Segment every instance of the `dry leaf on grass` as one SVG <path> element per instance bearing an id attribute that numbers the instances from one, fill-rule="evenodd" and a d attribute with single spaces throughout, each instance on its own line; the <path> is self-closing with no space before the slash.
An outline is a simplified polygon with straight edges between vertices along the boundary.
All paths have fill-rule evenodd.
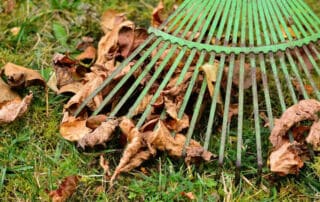
<path id="1" fill-rule="evenodd" d="M 4 102 L 13 100 L 18 98 L 19 100 L 20 96 L 17 93 L 11 90 L 10 86 L 8 86 L 0 77 L 0 104 Z"/>
<path id="2" fill-rule="evenodd" d="M 192 192 L 181 192 L 181 195 L 191 200 L 195 200 L 196 198 Z"/>
<path id="3" fill-rule="evenodd" d="M 219 63 L 218 62 L 214 62 L 214 64 L 206 64 L 200 67 L 200 70 L 204 72 L 207 82 L 207 86 L 211 97 L 213 97 L 214 93 L 215 83 L 216 82 L 219 65 Z M 217 92 L 219 93 L 218 98 L 218 103 L 221 104 L 222 104 L 222 99 L 220 93 L 221 92 Z"/>
<path id="4" fill-rule="evenodd" d="M 24 97 L 22 101 L 20 97 L 13 98 L 15 99 L 5 101 L 0 103 L 0 124 L 7 123 L 9 123 L 22 116 L 27 110 L 29 105 L 30 105 L 33 95 L 31 94 Z"/>
<path id="5" fill-rule="evenodd" d="M 118 125 L 119 120 L 110 119 L 106 121 L 101 123 L 101 125 L 97 127 L 94 131 L 87 133 L 80 139 L 78 141 L 78 145 L 83 148 L 87 147 L 85 146 L 93 147 L 97 145 L 105 145 L 105 143 L 111 139 L 113 135 L 113 133 L 115 129 Z"/>
<path id="6" fill-rule="evenodd" d="M 80 177 L 81 176 L 69 176 L 65 178 L 64 178 L 63 182 L 60 184 L 58 189 L 56 190 L 50 191 L 49 195 L 53 202 L 63 202 L 67 200 L 76 190 Z"/>
<path id="7" fill-rule="evenodd" d="M 185 129 L 189 127 L 189 116 L 185 114 L 184 114 L 182 118 L 180 119 L 173 119 L 169 118 L 164 121 L 164 123 L 168 129 L 172 130 L 177 133 L 183 131 L 181 130 Z"/>
<path id="8" fill-rule="evenodd" d="M 300 144 L 296 142 L 292 143 L 286 142 L 280 146 L 280 148 L 272 152 L 269 158 L 270 160 L 270 168 L 272 172 L 276 173 L 281 176 L 283 176 L 289 174 L 296 174 L 298 173 L 300 168 L 302 168 L 304 164 L 300 156 L 301 151 L 300 150 Z"/>
<path id="9" fill-rule="evenodd" d="M 95 129 L 99 127 L 102 123 L 103 122 L 105 122 L 106 121 L 108 117 L 105 115 L 102 114 L 98 115 L 92 116 L 87 119 L 86 126 L 92 129 Z"/>
<path id="10" fill-rule="evenodd" d="M 87 134 L 91 132 L 92 130 L 86 126 L 86 119 L 81 117 L 78 117 L 76 118 L 72 116 L 69 116 L 69 113 L 67 112 L 66 111 L 60 125 L 60 132 L 61 136 L 70 141 L 78 141 L 82 138 Z"/>
<path id="11" fill-rule="evenodd" d="M 288 139 L 286 136 L 287 131 L 295 124 L 301 121 L 308 120 L 317 120 L 318 118 L 317 113 L 320 112 L 320 102 L 316 100 L 311 99 L 309 100 L 303 100 L 296 104 L 290 107 L 282 114 L 281 118 L 275 121 L 275 124 L 270 136 L 269 139 L 273 146 L 274 147 L 276 148 L 283 145 L 284 142 Z"/>
<path id="12" fill-rule="evenodd" d="M 90 64 L 93 60 L 94 61 L 96 57 L 96 53 L 97 51 L 93 46 L 89 46 L 83 51 L 85 52 L 83 52 L 76 57 L 77 60 L 82 61 L 88 60 L 91 62 L 85 62 Z"/>
<path id="13" fill-rule="evenodd" d="M 26 87 L 32 85 L 41 85 L 45 86 L 47 84 L 46 83 L 42 77 L 37 71 L 30 69 L 11 63 L 7 63 L 3 68 L 2 73 L 6 76 L 8 84 L 12 87 Z"/>
<path id="14" fill-rule="evenodd" d="M 312 145 L 314 150 L 319 151 L 320 149 L 320 121 L 315 121 L 317 122 L 314 122 L 310 129 L 310 131 L 306 139 L 306 143 L 307 142 Z"/>
<path id="15" fill-rule="evenodd" d="M 154 27 L 158 27 L 163 23 L 164 19 L 165 19 L 163 15 L 164 7 L 163 3 L 164 2 L 160 1 L 157 6 L 153 11 L 152 14 L 152 18 L 151 25 Z"/>

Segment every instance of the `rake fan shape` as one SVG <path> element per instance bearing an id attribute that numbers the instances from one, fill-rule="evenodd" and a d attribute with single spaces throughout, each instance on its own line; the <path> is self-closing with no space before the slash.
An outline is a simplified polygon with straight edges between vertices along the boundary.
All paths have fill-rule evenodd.
<path id="1" fill-rule="evenodd" d="M 112 109 L 108 116 L 112 117 L 124 115 L 129 118 L 134 120 L 137 128 L 141 127 L 146 121 L 151 112 L 153 107 L 174 75 L 180 74 L 174 80 L 176 86 L 182 85 L 188 73 L 189 79 L 177 115 L 180 120 L 188 110 L 190 124 L 186 132 L 186 146 L 194 135 L 201 136 L 204 149 L 213 151 L 211 146 L 214 133 L 220 149 L 212 152 L 219 153 L 218 162 L 222 166 L 226 155 L 227 140 L 232 131 L 236 139 L 236 167 L 240 169 L 242 158 L 250 154 L 244 151 L 243 144 L 246 140 L 244 130 L 245 119 L 253 120 L 255 138 L 257 163 L 259 172 L 263 168 L 262 140 L 269 136 L 269 131 L 264 133 L 260 113 L 266 112 L 269 130 L 273 128 L 275 117 L 279 115 L 286 110 L 288 106 L 296 103 L 301 99 L 307 99 L 314 98 L 320 100 L 319 83 L 320 69 L 317 62 L 320 58 L 319 50 L 320 28 L 320 20 L 310 8 L 301 0 L 185 0 L 158 28 L 150 27 L 149 32 L 149 37 L 125 60 L 118 67 L 81 105 L 75 112 L 76 117 L 96 95 L 108 86 L 113 79 L 125 68 L 130 64 L 130 70 L 113 88 L 93 114 L 97 116 L 114 99 L 118 99 L 117 103 Z M 152 97 L 143 112 L 137 117 L 134 111 L 151 91 Z M 205 79 L 208 75 L 200 69 L 205 64 L 217 70 L 210 69 L 216 73 L 214 81 Z M 121 96 L 116 98 L 117 94 L 138 69 L 139 73 Z M 229 113 L 232 102 L 237 103 L 237 118 L 229 119 Z M 207 91 L 209 85 L 215 87 L 208 97 Z M 223 123 L 220 132 L 216 133 L 218 125 L 216 122 Z M 205 129 L 198 130 L 198 125 L 206 125 Z M 200 115 L 205 124 L 199 124 Z M 205 103 L 206 109 L 202 110 Z M 191 99 L 193 104 L 190 106 Z"/>

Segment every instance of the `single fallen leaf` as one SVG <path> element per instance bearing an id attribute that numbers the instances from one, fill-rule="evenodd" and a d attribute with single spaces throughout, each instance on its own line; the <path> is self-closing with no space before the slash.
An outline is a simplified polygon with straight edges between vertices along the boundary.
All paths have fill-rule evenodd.
<path id="1" fill-rule="evenodd" d="M 33 95 L 34 94 L 31 94 L 26 96 L 22 99 L 22 101 L 20 97 L 17 97 L 11 100 L 7 100 L 0 103 L 0 124 L 7 123 L 9 123 L 22 116 L 27 110 L 29 105 L 30 105 Z"/>
<path id="2" fill-rule="evenodd" d="M 26 87 L 32 85 L 41 85 L 45 86 L 47 84 L 46 83 L 42 77 L 37 71 L 30 69 L 11 63 L 7 63 L 3 68 L 3 72 L 2 73 L 7 77 L 7 81 L 10 86 L 13 87 Z"/>
<path id="3" fill-rule="evenodd" d="M 84 86 L 84 84 L 80 82 L 72 82 L 74 83 L 70 83 L 63 86 L 57 91 L 57 94 L 61 94 L 68 93 L 77 94 Z"/>
<path id="4" fill-rule="evenodd" d="M 171 100 L 167 98 L 165 98 L 165 109 L 167 114 L 173 119 L 177 120 L 178 118 L 178 109 L 179 111 L 177 104 L 175 103 Z"/>
<path id="5" fill-rule="evenodd" d="M 142 163 L 144 159 L 149 158 L 150 154 L 148 152 L 144 152 L 140 154 L 141 149 L 146 146 L 143 140 L 143 139 L 142 135 L 135 126 L 133 122 L 125 117 L 123 117 L 121 122 L 120 122 L 119 126 L 122 132 L 126 135 L 128 143 L 124 151 L 119 163 L 114 172 L 114 173 L 111 178 L 110 182 L 110 186 L 112 186 L 113 182 L 116 178 L 121 172 L 126 172 L 138 166 Z"/>
<path id="6" fill-rule="evenodd" d="M 83 138 L 86 134 L 90 133 L 92 130 L 86 126 L 86 121 L 84 118 L 78 117 L 69 116 L 69 114 L 68 112 L 64 112 L 64 116 L 61 122 L 60 127 L 60 133 L 62 137 L 70 141 L 78 141 Z"/>
<path id="7" fill-rule="evenodd" d="M 85 146 L 92 147 L 93 147 L 97 145 L 103 145 L 112 138 L 113 133 L 115 129 L 118 125 L 119 120 L 116 120 L 110 119 L 106 121 L 101 123 L 101 125 L 97 127 L 94 131 L 87 133 L 82 137 L 78 141 L 78 145 L 83 148 L 87 147 Z"/>
<path id="8" fill-rule="evenodd" d="M 97 115 L 89 117 L 86 122 L 86 126 L 92 129 L 95 129 L 99 127 L 103 122 L 107 121 L 107 117 L 108 118 L 106 115 L 100 114 L 101 115 Z"/>
<path id="9" fill-rule="evenodd" d="M 310 129 L 310 131 L 306 139 L 306 143 L 307 142 L 312 145 L 314 150 L 316 151 L 320 151 L 320 122 L 319 120 L 315 122 L 314 122 Z"/>
<path id="10" fill-rule="evenodd" d="M 124 26 L 119 30 L 118 37 L 119 55 L 120 55 L 125 58 L 130 54 L 132 49 L 134 38 L 134 27 L 132 26 Z"/>
<path id="11" fill-rule="evenodd" d="M 85 84 L 83 86 L 68 102 L 64 107 L 67 110 L 72 112 L 79 107 L 79 106 L 83 101 L 85 99 L 102 84 L 105 78 L 105 75 L 101 74 L 102 75 L 98 75 L 92 72 L 86 74 L 84 80 Z M 101 104 L 103 99 L 102 94 L 101 92 L 95 96 L 87 105 L 93 112 L 100 104 Z"/>
<path id="12" fill-rule="evenodd" d="M 58 189 L 50 191 L 49 195 L 53 202 L 63 202 L 65 201 L 76 191 L 80 176 L 69 176 L 65 178 L 64 179 L 60 185 L 59 185 Z"/>
<path id="13" fill-rule="evenodd" d="M 218 69 L 219 68 L 219 64 L 218 62 L 214 62 L 214 64 L 205 64 L 200 67 L 200 70 L 204 72 L 207 82 L 207 86 L 211 97 L 213 97 L 214 93 L 215 93 L 214 90 L 215 86 L 214 83 L 216 82 Z M 219 93 L 218 98 L 218 103 L 221 104 L 222 104 L 222 100 L 220 92 L 217 93 Z"/>
<path id="14" fill-rule="evenodd" d="M 111 170 L 110 172 L 109 162 L 102 156 L 104 155 L 100 155 L 100 162 L 99 160 L 100 165 L 103 169 L 105 177 L 106 176 L 107 177 L 111 176 Z"/>
<path id="15" fill-rule="evenodd" d="M 117 11 L 110 9 L 104 12 L 101 18 L 100 24 L 102 29 L 103 30 L 105 34 L 109 33 L 115 26 L 121 23 L 126 20 L 125 14 L 123 13 L 118 13 Z"/>
<path id="16" fill-rule="evenodd" d="M 91 62 L 86 62 L 84 63 L 89 63 L 89 64 L 93 61 L 94 61 L 96 57 L 96 53 L 97 51 L 93 46 L 89 46 L 83 51 L 85 52 L 83 52 L 76 57 L 76 59 L 80 61 L 88 60 Z"/>
<path id="17" fill-rule="evenodd" d="M 164 6 L 162 1 L 159 1 L 159 2 L 156 8 L 153 10 L 152 14 L 152 18 L 151 25 L 154 27 L 158 27 L 163 23 L 164 19 L 163 13 L 164 9 Z"/>
<path id="18" fill-rule="evenodd" d="M 310 100 L 303 100 L 296 104 L 288 108 L 282 115 L 280 119 L 276 119 L 274 127 L 271 132 L 269 139 L 273 146 L 274 147 L 276 148 L 280 146 L 285 142 L 286 142 L 288 138 L 286 136 L 287 131 L 295 124 L 301 121 L 308 120 L 315 120 L 319 119 L 317 113 L 320 112 L 320 102 L 316 100 L 312 99 L 308 99 Z"/>
<path id="19" fill-rule="evenodd" d="M 276 173 L 281 176 L 284 176 L 290 174 L 296 174 L 298 173 L 300 168 L 302 168 L 304 164 L 302 160 L 299 155 L 300 155 L 300 148 L 299 150 L 300 145 L 296 142 L 291 143 L 289 142 L 284 142 L 278 149 L 273 151 L 270 155 L 269 159 L 270 163 L 270 168 L 272 172 Z"/>
<path id="20" fill-rule="evenodd" d="M 141 45 L 145 40 L 149 36 L 147 30 L 142 28 L 138 28 L 134 30 L 134 38 L 132 46 L 131 51 L 135 50 L 139 45 L 140 47 L 140 43 Z"/>
<path id="21" fill-rule="evenodd" d="M 142 99 L 142 100 L 139 104 L 134 110 L 132 114 L 132 116 L 134 116 L 140 114 L 145 111 L 145 110 L 149 104 L 153 96 L 154 95 L 148 94 Z"/>
<path id="22" fill-rule="evenodd" d="M 164 121 L 164 123 L 168 129 L 175 131 L 176 133 L 180 132 L 184 129 L 188 128 L 189 126 L 189 116 L 185 114 L 184 114 L 182 118 L 180 119 L 176 118 L 178 119 L 168 119 Z"/>
<path id="23" fill-rule="evenodd" d="M 56 93 L 58 93 L 59 90 L 57 86 L 57 79 L 56 74 L 57 73 L 53 72 L 50 77 L 47 83 L 47 85 L 50 89 Z"/>
<path id="24" fill-rule="evenodd" d="M 181 194 L 182 196 L 187 198 L 191 200 L 195 200 L 196 198 L 192 192 L 181 192 Z"/>
<path id="25" fill-rule="evenodd" d="M 54 67 L 56 80 L 56 87 L 59 89 L 66 85 L 76 82 L 80 81 L 83 76 L 83 75 L 78 72 L 80 71 L 77 71 L 77 62 L 69 57 L 68 55 L 59 54 L 55 54 L 53 58 Z M 52 90 L 54 87 L 54 83 L 50 84 L 51 88 Z"/>
<path id="26" fill-rule="evenodd" d="M 84 51 L 87 47 L 92 46 L 93 46 L 94 39 L 91 37 L 87 36 L 83 36 L 81 39 L 81 41 L 77 44 L 76 49 L 79 50 Z"/>
<path id="27" fill-rule="evenodd" d="M 20 96 L 15 92 L 11 90 L 10 86 L 8 86 L 0 77 L 0 104 L 2 104 L 2 103 L 16 99 L 20 99 L 21 100 Z"/>

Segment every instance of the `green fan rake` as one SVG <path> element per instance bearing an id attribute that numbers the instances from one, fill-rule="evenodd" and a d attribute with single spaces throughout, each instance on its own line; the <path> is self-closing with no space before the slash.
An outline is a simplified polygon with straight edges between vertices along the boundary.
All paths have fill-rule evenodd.
<path id="1" fill-rule="evenodd" d="M 217 60 L 219 64 L 214 92 L 220 92 L 222 82 L 226 82 L 225 92 L 223 96 L 223 113 L 218 162 L 222 167 L 225 157 L 226 145 L 230 124 L 228 114 L 232 97 L 233 76 L 239 76 L 239 80 L 237 96 L 238 112 L 236 133 L 237 137 L 236 156 L 236 168 L 240 170 L 243 153 L 243 141 L 245 141 L 243 134 L 244 119 L 253 116 L 255 132 L 257 164 L 260 172 L 263 166 L 262 143 L 261 138 L 262 130 L 259 112 L 265 110 L 269 121 L 269 129 L 273 129 L 274 115 L 279 112 L 274 110 L 275 106 L 283 112 L 290 105 L 296 103 L 301 99 L 315 98 L 320 100 L 319 84 L 320 70 L 318 63 L 319 58 L 320 20 L 312 10 L 301 0 L 185 0 L 158 29 L 150 27 L 148 38 L 105 80 L 101 86 L 84 101 L 75 113 L 76 117 L 91 99 L 111 83 L 112 79 L 133 60 L 140 56 L 127 74 L 122 78 L 105 98 L 101 105 L 92 114 L 97 115 L 115 96 L 120 89 L 139 67 L 144 64 L 143 70 L 110 113 L 110 117 L 116 116 L 123 107 L 130 108 L 126 116 L 131 118 L 134 110 L 144 98 L 160 74 L 166 74 L 156 90 L 148 106 L 137 121 L 136 127 L 140 128 L 145 122 L 153 105 L 171 78 L 181 60 L 187 55 L 184 65 L 177 81 L 177 86 L 181 83 L 192 62 L 196 59 L 196 66 L 185 94 L 183 102 L 178 113 L 178 118 L 182 118 L 188 103 L 191 99 L 196 99 L 194 106 L 189 128 L 186 135 L 188 145 L 196 128 L 202 102 L 209 102 L 204 96 L 207 88 L 207 81 L 203 78 L 200 90 L 196 98 L 191 95 L 198 77 L 202 72 L 198 69 L 205 63 L 213 64 Z M 212 136 L 217 114 L 219 95 L 214 93 L 209 103 L 209 107 L 203 147 L 207 150 Z M 139 94 L 135 96 L 133 104 L 127 101 L 134 95 L 142 80 L 151 70 L 166 50 L 168 52 Z M 251 102 L 246 99 L 247 92 L 244 87 L 245 79 L 249 77 L 253 81 L 249 90 Z M 244 106 L 252 102 L 253 108 L 246 118 Z M 164 70 L 169 60 L 173 60 L 169 70 Z M 236 65 L 239 65 L 239 74 L 234 74 Z M 223 77 L 225 68 L 228 68 L 227 78 Z M 251 71 L 246 72 L 245 67 L 248 63 Z M 260 74 L 261 79 L 257 79 L 257 73 Z M 152 57 L 151 53 L 158 50 Z M 305 87 L 310 86 L 311 90 Z"/>

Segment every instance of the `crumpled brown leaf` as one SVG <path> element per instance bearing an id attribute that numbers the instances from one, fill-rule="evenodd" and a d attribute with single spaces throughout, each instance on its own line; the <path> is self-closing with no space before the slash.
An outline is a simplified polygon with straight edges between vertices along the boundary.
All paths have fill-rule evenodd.
<path id="1" fill-rule="evenodd" d="M 86 119 L 81 117 L 77 117 L 69 116 L 69 114 L 68 112 L 64 112 L 64 116 L 60 124 L 60 132 L 61 136 L 70 141 L 78 141 L 82 138 L 87 134 L 91 132 L 93 130 L 86 126 Z"/>
<path id="2" fill-rule="evenodd" d="M 281 176 L 284 176 L 290 174 L 296 174 L 298 173 L 300 168 L 302 168 L 304 164 L 301 158 L 300 157 L 301 150 L 300 148 L 300 144 L 296 142 L 291 143 L 289 142 L 284 142 L 278 149 L 273 151 L 269 157 L 270 161 L 270 168 L 272 172 L 276 173 Z"/>
<path id="3" fill-rule="evenodd" d="M 60 184 L 58 189 L 50 191 L 49 195 L 53 202 L 63 202 L 67 200 L 76 190 L 79 180 L 82 177 L 78 176 L 69 176 L 65 178 L 64 179 L 61 184 Z"/>
<path id="4" fill-rule="evenodd" d="M 164 6 L 162 1 L 159 1 L 159 2 L 156 8 L 153 10 L 152 14 L 152 18 L 151 25 L 154 27 L 158 27 L 163 23 L 164 19 L 163 13 L 164 9 Z"/>
<path id="5" fill-rule="evenodd" d="M 196 198 L 193 193 L 194 192 L 181 192 L 181 195 L 191 200 L 195 200 Z"/>
<path id="6" fill-rule="evenodd" d="M 30 105 L 33 95 L 32 93 L 26 96 L 21 100 L 21 98 L 19 97 L 13 98 L 15 99 L 5 101 L 0 103 L 0 124 L 7 123 L 9 123 L 22 116 L 27 110 L 29 105 Z"/>
<path id="7" fill-rule="evenodd" d="M 307 142 L 312 145 L 314 150 L 319 151 L 320 151 L 320 122 L 319 120 L 315 122 L 311 125 L 310 131 L 306 139 L 306 143 Z"/>
<path id="8" fill-rule="evenodd" d="M 214 62 L 214 64 L 205 64 L 200 67 L 200 71 L 201 69 L 204 73 L 207 81 L 207 85 L 209 92 L 211 96 L 212 98 L 215 92 L 214 91 L 215 84 L 214 86 L 215 81 L 216 82 L 219 65 L 219 63 L 218 62 Z M 222 99 L 220 93 L 221 92 L 217 92 L 219 93 L 218 99 L 218 103 L 221 104 L 222 104 Z"/>
<path id="9" fill-rule="evenodd" d="M 45 86 L 47 84 L 46 83 L 42 77 L 37 71 L 30 69 L 11 63 L 7 63 L 3 68 L 2 73 L 0 74 L 4 74 L 7 78 L 7 83 L 12 87 L 26 87 L 32 85 L 41 85 Z"/>
<path id="10" fill-rule="evenodd" d="M 14 100 L 12 99 L 20 98 L 20 96 L 15 92 L 11 90 L 10 86 L 8 86 L 0 77 L 0 104 L 4 102 Z"/>
<path id="11" fill-rule="evenodd" d="M 85 146 L 92 147 L 93 147 L 97 145 L 105 145 L 105 143 L 111 139 L 113 135 L 113 133 L 115 129 L 118 125 L 119 121 L 114 119 L 109 119 L 106 121 L 101 123 L 101 125 L 99 126 L 93 131 L 86 134 L 80 139 L 78 141 L 78 145 L 83 148 L 87 147 Z"/>
<path id="12" fill-rule="evenodd" d="M 86 60 L 90 60 L 90 62 L 95 60 L 96 56 L 96 52 L 97 52 L 96 48 L 95 48 L 92 46 L 88 46 L 85 50 L 76 57 L 77 60 L 81 61 Z"/>
<path id="13" fill-rule="evenodd" d="M 319 119 L 317 114 L 320 110 L 320 102 L 316 100 L 312 99 L 308 99 L 310 100 L 303 100 L 296 104 L 288 108 L 282 115 L 280 119 L 276 120 L 275 119 L 275 124 L 270 136 L 269 139 L 273 146 L 274 147 L 276 148 L 283 145 L 284 142 L 287 141 L 286 134 L 289 129 L 295 124 L 301 121 L 306 120 L 315 120 Z"/>

